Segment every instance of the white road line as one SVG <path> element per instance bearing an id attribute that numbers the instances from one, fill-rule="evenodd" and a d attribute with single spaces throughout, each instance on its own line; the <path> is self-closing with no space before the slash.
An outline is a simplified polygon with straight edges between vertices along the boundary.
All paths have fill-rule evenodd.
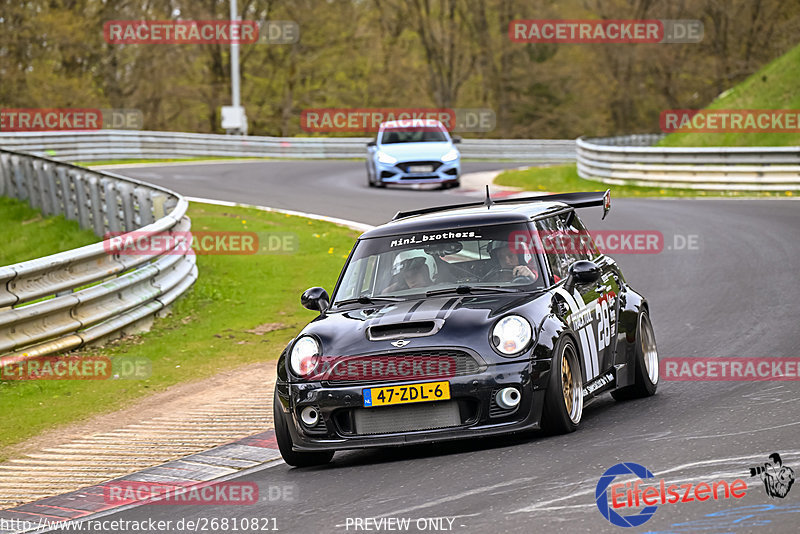
<path id="1" fill-rule="evenodd" d="M 234 207 L 240 207 L 256 209 L 264 211 L 279 213 L 297 216 L 330 222 L 356 230 L 364 232 L 373 228 L 373 226 L 349 220 L 333 217 L 292 210 L 287 210 L 262 206 L 246 204 L 196 197 L 189 197 L 185 197 L 188 201 L 202 203 Z"/>

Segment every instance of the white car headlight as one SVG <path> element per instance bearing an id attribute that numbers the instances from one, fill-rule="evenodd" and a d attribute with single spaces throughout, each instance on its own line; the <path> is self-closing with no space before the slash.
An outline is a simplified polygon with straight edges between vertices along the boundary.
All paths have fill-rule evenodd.
<path id="1" fill-rule="evenodd" d="M 457 149 L 453 148 L 441 157 L 442 162 L 447 162 L 452 161 L 458 159 L 460 155 Z"/>
<path id="2" fill-rule="evenodd" d="M 491 340 L 492 343 L 498 351 L 505 355 L 513 355 L 519 353 L 527 347 L 532 337 L 532 328 L 529 322 L 524 318 L 518 315 L 510 315 L 503 318 L 497 322 L 493 330 Z"/>
<path id="3" fill-rule="evenodd" d="M 394 157 L 387 154 L 383 152 L 380 151 L 377 153 L 378 161 L 385 164 L 393 164 L 397 162 L 397 158 Z"/>
<path id="4" fill-rule="evenodd" d="M 300 376 L 305 376 L 309 374 L 316 368 L 321 352 L 321 348 L 317 340 L 310 336 L 303 336 L 295 342 L 290 355 L 290 365 L 293 372 Z"/>

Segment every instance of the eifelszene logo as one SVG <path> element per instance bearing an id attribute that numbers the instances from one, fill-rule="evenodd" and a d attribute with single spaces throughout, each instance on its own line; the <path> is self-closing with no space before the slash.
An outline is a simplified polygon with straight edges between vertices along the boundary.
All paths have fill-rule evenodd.
<path id="1" fill-rule="evenodd" d="M 741 499 L 746 496 L 747 484 L 743 479 L 736 479 L 730 483 L 722 479 L 708 482 L 676 484 L 669 483 L 663 478 L 646 487 L 641 487 L 642 481 L 654 478 L 653 472 L 638 464 L 626 462 L 612 466 L 601 476 L 596 487 L 596 504 L 602 515 L 613 524 L 622 527 L 633 527 L 642 525 L 652 517 L 660 504 L 688 503 L 698 501 L 729 499 Z M 628 477 L 632 475 L 639 479 L 634 482 L 612 483 L 618 477 Z M 643 506 L 643 508 L 628 515 L 620 514 L 625 509 L 636 509 Z"/>

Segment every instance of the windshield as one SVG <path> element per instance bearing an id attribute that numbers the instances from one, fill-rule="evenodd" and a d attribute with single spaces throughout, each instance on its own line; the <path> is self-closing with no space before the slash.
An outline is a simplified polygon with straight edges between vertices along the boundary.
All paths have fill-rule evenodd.
<path id="1" fill-rule="evenodd" d="M 384 130 L 382 134 L 381 141 L 382 144 L 413 143 L 420 142 L 447 142 L 447 138 L 446 133 L 440 130 L 429 127 L 420 129 L 402 128 L 393 128 Z"/>
<path id="2" fill-rule="evenodd" d="M 544 288 L 544 282 L 538 258 L 526 244 L 532 242 L 527 224 L 504 224 L 486 227 L 463 228 L 359 240 L 334 296 L 334 304 L 355 299 L 374 299 L 418 296 L 433 291 L 446 293 L 448 289 L 463 292 L 479 292 L 495 288 L 525 290 Z"/>

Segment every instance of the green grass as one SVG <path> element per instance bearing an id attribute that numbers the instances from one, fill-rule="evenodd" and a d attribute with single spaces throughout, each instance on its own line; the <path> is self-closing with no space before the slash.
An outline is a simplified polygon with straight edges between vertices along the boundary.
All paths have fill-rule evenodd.
<path id="1" fill-rule="evenodd" d="M 270 255 L 197 255 L 199 277 L 194 287 L 174 304 L 172 316 L 157 321 L 151 331 L 102 348 L 81 352 L 87 354 L 121 357 L 146 358 L 152 363 L 152 376 L 142 380 L 50 381 L 0 381 L 0 411 L 4 415 L 0 424 L 0 460 L 17 454 L 13 445 L 51 428 L 89 418 L 94 415 L 129 406 L 132 401 L 178 383 L 210 377 L 219 371 L 254 362 L 277 358 L 287 341 L 316 314 L 300 307 L 300 292 L 317 284 L 331 291 L 357 232 L 328 223 L 252 209 L 214 206 L 192 203 L 189 210 L 193 230 L 272 232 L 292 232 L 299 237 L 299 250 L 294 254 Z M 245 332 L 263 323 L 280 323 L 280 328 L 262 336 Z"/>
<path id="2" fill-rule="evenodd" d="M 496 177 L 495 183 L 499 185 L 518 187 L 534 192 L 538 191 L 555 193 L 564 192 L 587 191 L 599 191 L 610 189 L 612 198 L 629 197 L 740 197 L 781 197 L 794 195 L 791 191 L 780 192 L 720 191 L 710 191 L 686 189 L 611 185 L 583 179 L 578 176 L 575 164 L 568 164 L 546 167 L 536 167 L 523 170 L 513 170 L 505 171 Z"/>
<path id="3" fill-rule="evenodd" d="M 2 232 L 0 239 L 0 266 L 16 263 L 68 250 L 100 241 L 90 230 L 81 230 L 77 222 L 67 220 L 62 216 L 45 217 L 37 210 L 33 209 L 25 202 L 15 199 L 0 196 L 0 228 Z"/>
<path id="4" fill-rule="evenodd" d="M 739 84 L 721 95 L 709 105 L 707 109 L 800 109 L 800 48 L 800 44 L 787 53 L 771 62 Z M 677 147 L 698 146 L 800 146 L 800 132 L 786 133 L 701 133 L 672 133 L 661 141 L 660 146 L 672 146 Z"/>

